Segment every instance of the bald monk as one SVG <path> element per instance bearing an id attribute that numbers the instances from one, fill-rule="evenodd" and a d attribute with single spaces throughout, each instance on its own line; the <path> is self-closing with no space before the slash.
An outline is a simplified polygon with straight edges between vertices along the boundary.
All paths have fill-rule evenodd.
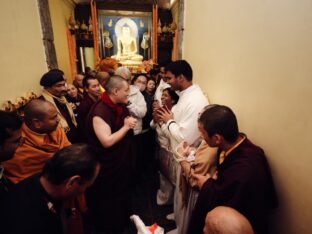
<path id="1" fill-rule="evenodd" d="M 18 147 L 12 159 L 4 163 L 5 173 L 6 178 L 15 184 L 23 180 L 28 177 L 41 171 L 46 161 L 56 152 L 66 146 L 70 145 L 70 144 L 63 129 L 59 125 L 59 118 L 55 106 L 51 103 L 47 101 L 39 99 L 31 101 L 25 108 L 24 112 L 25 116 L 25 121 L 22 125 L 22 136 L 24 140 L 23 144 Z"/>
<path id="2" fill-rule="evenodd" d="M 103 92 L 105 91 L 104 88 L 108 79 L 110 78 L 110 74 L 108 72 L 104 71 L 99 71 L 96 75 L 96 77 L 98 80 L 101 86 L 99 87 L 101 87 L 101 91 Z"/>
<path id="3" fill-rule="evenodd" d="M 234 209 L 229 207 L 222 206 L 218 206 L 209 212 L 208 213 L 205 220 L 204 234 L 254 234 L 254 232 L 248 220 L 244 216 Z"/>

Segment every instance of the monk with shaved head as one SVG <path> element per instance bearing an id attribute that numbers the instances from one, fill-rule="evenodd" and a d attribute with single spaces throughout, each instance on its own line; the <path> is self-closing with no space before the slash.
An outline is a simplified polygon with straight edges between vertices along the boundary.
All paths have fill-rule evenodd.
<path id="1" fill-rule="evenodd" d="M 32 175 L 41 171 L 46 161 L 56 152 L 66 146 L 70 145 L 70 144 L 63 129 L 59 125 L 59 119 L 57 111 L 54 105 L 46 100 L 37 99 L 32 101 L 24 108 L 25 121 L 22 125 L 22 136 L 24 141 L 17 149 L 12 159 L 4 163 L 5 173 L 6 178 L 13 183 L 17 183 Z"/>
<path id="2" fill-rule="evenodd" d="M 32 101 L 26 106 L 24 111 L 25 117 L 25 122 L 28 127 L 33 131 L 42 134 L 49 133 L 53 131 L 57 128 L 59 121 L 59 119 L 55 106 L 51 103 L 47 101 L 38 99 Z"/>
<path id="3" fill-rule="evenodd" d="M 87 192 L 87 198 L 88 206 L 95 228 L 96 233 L 126 233 L 130 221 L 129 217 L 132 211 L 131 204 L 132 178 L 134 171 L 135 154 L 133 129 L 138 121 L 129 114 L 126 104 L 128 103 L 129 85 L 122 77 L 116 75 L 109 78 L 105 86 L 106 92 L 103 93 L 100 101 L 95 103 L 91 108 L 85 123 L 85 132 L 89 144 L 101 150 L 103 154 L 101 158 L 101 169 L 98 178 L 95 183 Z"/>
<path id="4" fill-rule="evenodd" d="M 96 75 L 96 77 L 103 88 L 104 86 L 105 88 L 106 83 L 110 77 L 110 74 L 107 72 L 103 71 L 99 71 Z"/>

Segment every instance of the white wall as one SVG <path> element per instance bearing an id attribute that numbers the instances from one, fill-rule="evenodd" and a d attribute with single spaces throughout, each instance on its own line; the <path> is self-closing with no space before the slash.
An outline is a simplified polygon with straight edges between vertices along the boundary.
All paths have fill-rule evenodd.
<path id="1" fill-rule="evenodd" d="M 42 37 L 37 0 L 30 0 L 26 1 L 22 0 L 1 1 L 0 14 L 1 29 L 0 38 L 0 47 L 1 45 L 0 62 L 1 71 L 0 80 L 0 105 L 7 100 L 15 100 L 15 98 L 26 94 L 27 92 L 32 91 L 39 92 L 40 90 L 39 81 L 43 73 L 47 71 L 47 66 L 45 60 L 44 48 L 42 41 Z"/>
<path id="2" fill-rule="evenodd" d="M 263 147 L 268 157 L 280 199 L 280 207 L 275 215 L 275 221 L 272 227 L 275 233 L 312 233 L 312 227 L 310 223 L 312 219 L 312 185 L 310 181 L 312 162 L 312 110 L 311 106 L 312 94 L 312 0 L 306 0 L 234 0 L 186 0 L 184 50 L 184 58 L 190 62 L 194 70 L 195 80 L 209 96 L 211 102 L 228 105 L 236 112 L 241 130 L 246 133 L 255 143 Z"/>

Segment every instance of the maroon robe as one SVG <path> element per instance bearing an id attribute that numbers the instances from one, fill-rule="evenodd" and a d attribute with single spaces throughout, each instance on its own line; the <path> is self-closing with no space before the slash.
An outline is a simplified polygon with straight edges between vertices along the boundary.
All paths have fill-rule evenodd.
<path id="1" fill-rule="evenodd" d="M 261 148 L 253 144 L 247 139 L 246 139 L 227 156 L 222 164 L 218 166 L 218 180 L 208 179 L 203 186 L 200 192 L 198 199 L 191 217 L 190 225 L 188 231 L 189 234 L 202 234 L 207 213 L 217 206 L 228 206 L 237 210 L 245 216 L 250 222 L 254 230 L 257 234 L 268 233 L 268 214 L 270 209 L 277 207 L 277 199 L 274 186 L 271 175 L 269 166 L 263 151 Z"/>
<path id="2" fill-rule="evenodd" d="M 89 112 L 92 106 L 95 102 L 87 93 L 88 92 L 85 92 L 83 98 L 80 103 L 80 104 L 77 108 L 77 117 L 78 129 L 80 134 L 80 138 L 84 143 L 86 140 L 86 138 L 84 134 L 85 126 L 85 122 Z"/>
<path id="3" fill-rule="evenodd" d="M 123 113 L 118 124 L 116 124 L 116 112 L 102 101 L 99 101 L 93 105 L 89 113 L 85 124 L 88 143 L 99 148 L 103 151 L 103 155 L 101 159 L 101 168 L 99 176 L 92 187 L 87 192 L 87 202 L 94 220 L 97 231 L 111 231 L 120 232 L 128 226 L 131 213 L 131 195 L 130 191 L 132 186 L 132 176 L 134 169 L 135 155 L 133 130 L 129 130 L 127 134 L 120 141 L 108 148 L 104 148 L 96 137 L 92 124 L 92 120 L 94 116 L 101 117 L 110 127 L 112 133 L 116 132 L 123 126 L 124 118 L 129 115 L 128 111 L 125 105 L 123 107 Z"/>

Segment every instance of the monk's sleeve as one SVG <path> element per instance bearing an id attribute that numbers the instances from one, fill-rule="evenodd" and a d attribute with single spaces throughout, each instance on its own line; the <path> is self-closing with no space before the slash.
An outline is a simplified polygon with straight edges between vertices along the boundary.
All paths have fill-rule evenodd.
<path id="1" fill-rule="evenodd" d="M 248 185 L 251 178 L 252 173 L 250 168 L 242 163 L 235 163 L 222 173 L 217 180 L 211 179 L 211 178 L 206 181 L 201 190 L 193 212 L 191 218 L 190 226 L 188 232 L 190 234 L 202 233 L 207 212 L 220 205 L 224 205 L 229 206 L 234 208 L 238 208 L 240 204 L 242 204 L 248 194 Z"/>

